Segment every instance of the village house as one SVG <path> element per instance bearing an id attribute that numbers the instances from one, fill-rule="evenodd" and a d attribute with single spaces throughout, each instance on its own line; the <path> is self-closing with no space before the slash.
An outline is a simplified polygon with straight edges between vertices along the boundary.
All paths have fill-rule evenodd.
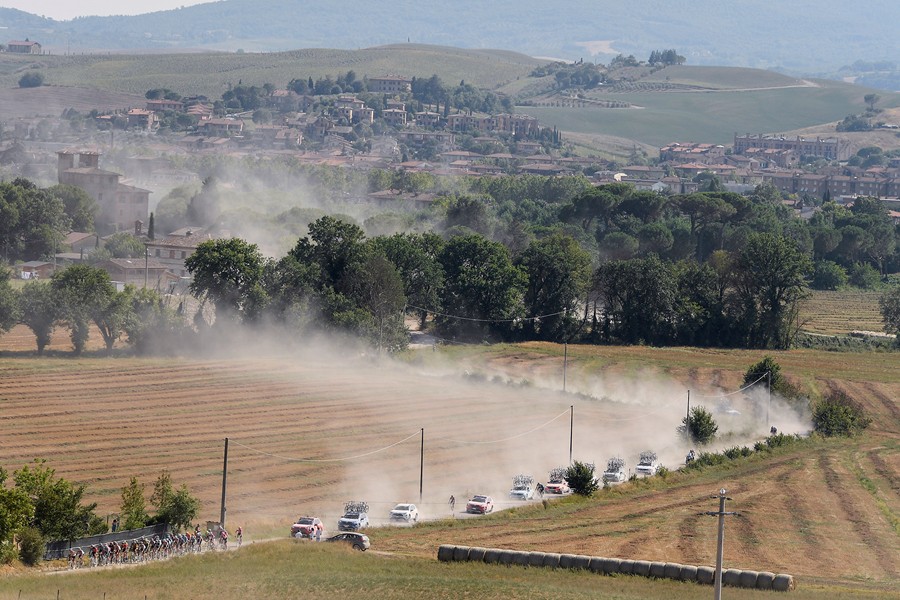
<path id="1" fill-rule="evenodd" d="M 660 158 L 660 162 L 667 162 L 675 164 L 690 163 L 709 164 L 724 161 L 725 153 L 725 147 L 722 145 L 707 143 L 681 143 L 675 142 L 663 147 L 659 150 Z"/>
<path id="2" fill-rule="evenodd" d="M 42 50 L 41 44 L 37 42 L 29 41 L 26 37 L 26 41 L 18 41 L 14 40 L 7 43 L 7 52 L 23 54 L 41 54 Z"/>
<path id="3" fill-rule="evenodd" d="M 99 210 L 95 223 L 101 232 L 124 230 L 128 230 L 136 220 L 146 220 L 148 215 L 150 191 L 125 184 L 120 174 L 98 168 L 100 152 L 90 151 L 72 151 L 67 150 L 58 152 L 58 183 L 79 187 L 94 199 L 98 206 Z"/>
<path id="4" fill-rule="evenodd" d="M 20 278 L 25 280 L 32 279 L 49 279 L 52 275 L 55 269 L 54 263 L 43 261 L 28 261 L 17 266 Z"/>
<path id="5" fill-rule="evenodd" d="M 145 105 L 146 110 L 151 111 L 167 111 L 182 112 L 184 109 L 184 105 L 181 101 L 161 99 L 155 100 L 148 100 Z"/>
<path id="6" fill-rule="evenodd" d="M 740 136 L 735 133 L 733 150 L 734 154 L 746 154 L 748 149 L 753 148 L 781 150 L 790 150 L 801 156 L 813 156 L 830 160 L 847 161 L 850 157 L 850 145 L 847 140 L 836 138 L 825 138 L 817 137 L 811 140 L 801 136 L 790 139 L 785 136 L 757 135 L 749 135 Z"/>
<path id="7" fill-rule="evenodd" d="M 240 119 L 220 118 L 212 118 L 199 123 L 199 127 L 205 135 L 220 137 L 226 137 L 236 135 L 240 135 L 243 131 L 244 122 Z"/>
<path id="8" fill-rule="evenodd" d="M 405 110 L 395 109 L 386 109 L 382 111 L 382 117 L 385 122 L 391 126 L 400 128 L 406 126 L 407 122 L 407 113 Z"/>
<path id="9" fill-rule="evenodd" d="M 168 290 L 169 284 L 180 279 L 170 272 L 166 265 L 155 259 L 143 258 L 126 259 L 122 258 L 114 258 L 99 263 L 95 265 L 108 273 L 111 280 L 127 285 L 133 285 L 140 288 L 146 287 L 162 291 Z"/>
<path id="10" fill-rule="evenodd" d="M 151 110 L 132 108 L 126 112 L 127 128 L 136 128 L 148 131 L 154 131 L 159 128 L 159 119 L 155 112 Z"/>
<path id="11" fill-rule="evenodd" d="M 188 277 L 189 275 L 185 268 L 185 261 L 196 249 L 203 242 L 214 238 L 206 229 L 198 227 L 186 227 L 171 233 L 167 236 L 145 242 L 150 257 L 160 263 L 171 273 L 179 277 Z"/>
<path id="12" fill-rule="evenodd" d="M 434 128 L 441 126 L 442 118 L 439 113 L 430 111 L 422 111 L 414 113 L 415 125 L 422 127 Z"/>
<path id="13" fill-rule="evenodd" d="M 388 94 L 405 93 L 411 92 L 411 80 L 403 77 L 393 76 L 385 76 L 387 77 L 368 78 L 367 83 L 368 91 L 374 93 L 384 93 Z"/>
<path id="14" fill-rule="evenodd" d="M 72 253 L 80 255 L 88 255 L 101 245 L 99 236 L 95 233 L 81 232 L 71 232 L 66 235 L 62 246 Z"/>

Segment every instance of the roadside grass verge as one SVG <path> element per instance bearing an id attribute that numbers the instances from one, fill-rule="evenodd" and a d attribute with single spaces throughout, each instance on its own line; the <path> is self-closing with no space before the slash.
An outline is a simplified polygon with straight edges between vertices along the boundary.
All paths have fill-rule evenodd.
<path id="1" fill-rule="evenodd" d="M 591 598 L 686 600 L 709 598 L 710 586 L 626 576 L 605 576 L 579 571 L 463 563 L 438 563 L 435 558 L 418 558 L 372 552 L 358 553 L 346 548 L 287 540 L 271 543 L 250 545 L 236 552 L 187 557 L 141 566 L 65 573 L 55 576 L 36 574 L 9 576 L 0 580 L 0 597 L 33 600 L 58 597 L 62 600 L 85 600 L 103 597 L 120 598 L 219 600 L 273 599 L 319 597 L 340 597 L 346 600 L 371 599 L 517 598 L 556 600 Z M 899 598 L 897 590 L 863 590 L 842 586 L 802 585 L 789 596 L 797 600 L 826 597 L 836 599 Z M 761 592 L 728 588 L 728 597 L 739 600 L 761 598 Z"/>

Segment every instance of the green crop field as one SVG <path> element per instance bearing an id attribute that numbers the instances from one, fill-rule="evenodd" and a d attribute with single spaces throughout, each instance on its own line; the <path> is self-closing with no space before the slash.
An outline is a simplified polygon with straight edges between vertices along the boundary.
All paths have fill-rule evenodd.
<path id="1" fill-rule="evenodd" d="M 336 76 L 352 69 L 358 77 L 393 75 L 425 77 L 437 74 L 450 85 L 464 80 L 478 86 L 492 89 L 525 76 L 543 61 L 513 52 L 498 50 L 472 50 L 422 45 L 385 46 L 356 50 L 311 49 L 273 53 L 99 54 L 72 56 L 45 56 L 25 58 L 3 54 L 0 60 L 0 86 L 14 87 L 24 71 L 37 69 L 44 74 L 46 85 L 86 87 L 110 91 L 140 94 L 154 88 L 173 89 L 184 95 L 202 94 L 218 99 L 230 84 L 259 85 L 271 83 L 282 89 L 294 78 Z"/>
<path id="2" fill-rule="evenodd" d="M 756 89 L 770 87 L 780 87 L 800 85 L 804 85 L 803 80 L 791 77 L 767 70 L 732 67 L 718 67 L 683 65 L 667 67 L 640 79 L 643 82 L 663 82 L 696 86 L 714 89 Z"/>
<path id="3" fill-rule="evenodd" d="M 659 91 L 606 94 L 599 92 L 591 93 L 592 98 L 630 103 L 635 108 L 621 109 L 546 107 L 520 107 L 520 110 L 536 117 L 544 124 L 558 127 L 565 132 L 600 133 L 632 139 L 658 146 L 674 141 L 701 141 L 727 143 L 732 141 L 734 133 L 777 133 L 839 120 L 848 114 L 864 111 L 863 96 L 870 90 L 838 82 L 817 81 L 817 87 L 788 87 L 777 89 L 757 89 L 746 91 L 699 91 L 695 92 Z M 886 105 L 900 103 L 900 95 L 885 95 Z"/>

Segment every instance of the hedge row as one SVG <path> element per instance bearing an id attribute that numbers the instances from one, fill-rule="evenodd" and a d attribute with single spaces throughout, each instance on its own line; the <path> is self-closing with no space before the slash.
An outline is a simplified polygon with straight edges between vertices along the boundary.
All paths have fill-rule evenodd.
<path id="1" fill-rule="evenodd" d="M 520 551 L 449 545 L 440 545 L 437 558 L 444 562 L 457 562 L 472 561 L 496 564 L 588 570 L 600 574 L 625 574 L 693 582 L 709 585 L 714 583 L 715 571 L 714 567 L 686 565 L 675 563 L 595 557 L 580 555 Z M 725 586 L 764 590 L 787 591 L 794 589 L 794 578 L 790 575 L 734 569 L 723 570 L 722 581 Z"/>

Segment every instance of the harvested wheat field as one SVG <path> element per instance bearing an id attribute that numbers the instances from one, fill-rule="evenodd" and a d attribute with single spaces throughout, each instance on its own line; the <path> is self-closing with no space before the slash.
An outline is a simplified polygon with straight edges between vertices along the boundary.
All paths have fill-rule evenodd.
<path id="1" fill-rule="evenodd" d="M 641 450 L 657 450 L 666 466 L 678 467 L 687 448 L 676 433 L 689 387 L 694 401 L 717 411 L 722 448 L 761 440 L 771 422 L 787 433 L 809 431 L 808 413 L 775 397 L 734 395 L 745 369 L 762 356 L 762 352 L 685 349 L 574 347 L 568 349 L 567 390 L 562 395 L 562 347 L 547 344 L 429 349 L 413 351 L 404 363 L 336 349 L 245 350 L 246 357 L 139 359 L 11 356 L 0 360 L 0 464 L 11 470 L 41 456 L 62 476 L 85 484 L 101 515 L 117 513 L 120 491 L 133 474 L 150 486 L 163 468 L 202 500 L 201 519 L 218 520 L 224 438 L 229 437 L 227 524 L 244 526 L 251 537 L 282 536 L 299 514 L 316 514 L 332 529 L 345 500 L 368 500 L 374 524 L 381 525 L 394 502 L 417 502 L 426 524 L 410 528 L 374 528 L 368 532 L 379 550 L 433 557 L 439 543 L 489 546 L 701 564 L 714 564 L 715 520 L 699 513 L 716 508 L 709 496 L 724 486 L 741 516 L 728 522 L 726 565 L 739 568 L 791 573 L 803 579 L 890 590 L 900 584 L 900 381 L 892 354 L 843 354 L 805 351 L 777 353 L 775 358 L 799 387 L 819 393 L 840 388 L 862 402 L 874 419 L 866 435 L 851 440 L 813 441 L 698 472 L 625 483 L 588 499 L 573 498 L 515 504 L 515 509 L 471 519 L 451 519 L 447 499 L 453 493 L 460 504 L 472 493 L 492 494 L 501 509 L 514 505 L 505 498 L 513 476 L 524 472 L 543 482 L 549 469 L 569 462 L 569 418 L 573 416 L 573 458 L 604 465 L 607 458 L 620 454 L 632 469 Z M 419 504 L 420 444 L 424 428 L 423 499 Z"/>

